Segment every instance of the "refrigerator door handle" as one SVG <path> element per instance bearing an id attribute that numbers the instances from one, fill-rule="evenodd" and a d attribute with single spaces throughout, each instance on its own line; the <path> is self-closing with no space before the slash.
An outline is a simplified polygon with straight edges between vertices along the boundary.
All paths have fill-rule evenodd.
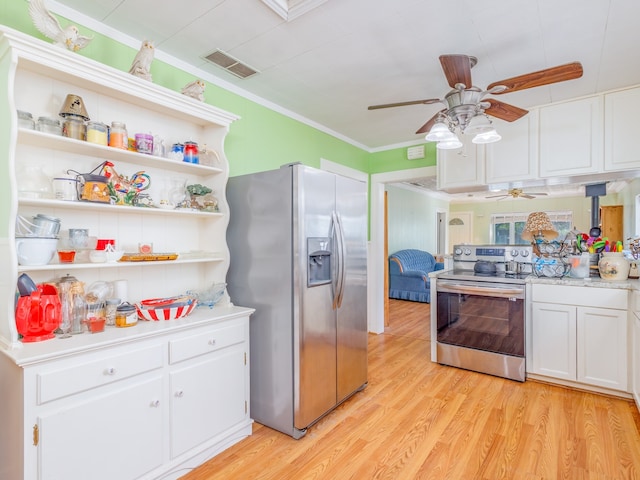
<path id="1" fill-rule="evenodd" d="M 346 278 L 346 268 L 345 264 L 346 258 L 346 247 L 344 231 L 341 216 L 334 211 L 336 227 L 336 236 L 338 240 L 338 274 L 336 294 L 336 298 L 335 302 L 338 308 L 341 308 L 343 298 Z"/>

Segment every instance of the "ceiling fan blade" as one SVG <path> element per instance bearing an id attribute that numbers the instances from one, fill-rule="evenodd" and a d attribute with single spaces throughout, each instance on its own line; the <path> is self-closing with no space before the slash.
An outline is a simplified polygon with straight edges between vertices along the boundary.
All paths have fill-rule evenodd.
<path id="1" fill-rule="evenodd" d="M 535 87 L 551 84 L 574 79 L 582 77 L 583 71 L 582 66 L 578 61 L 526 74 L 492 83 L 486 88 L 489 90 L 494 87 L 502 85 L 507 87 L 507 89 L 496 94 L 508 93 Z"/>
<path id="2" fill-rule="evenodd" d="M 490 103 L 490 107 L 484 110 L 486 114 L 496 117 L 509 122 L 517 120 L 527 114 L 528 110 L 523 109 L 494 99 L 487 99 L 482 101 L 485 102 Z"/>
<path id="3" fill-rule="evenodd" d="M 547 193 L 543 192 L 527 192 L 528 195 L 540 196 L 544 196 L 548 195 Z"/>
<path id="4" fill-rule="evenodd" d="M 446 109 L 444 109 L 439 112 L 438 112 L 421 127 L 416 132 L 416 134 L 420 134 L 429 132 L 433 126 L 436 120 L 441 113 L 446 111 Z"/>
<path id="5" fill-rule="evenodd" d="M 369 106 L 367 110 L 373 110 L 394 107 L 405 106 L 423 104 L 431 104 L 441 102 L 441 99 L 426 99 L 424 100 L 418 100 L 402 102 L 398 102 L 394 103 L 378 105 Z"/>
<path id="6" fill-rule="evenodd" d="M 520 198 L 533 199 L 535 198 L 535 196 L 528 194 L 520 194 L 519 196 Z"/>
<path id="7" fill-rule="evenodd" d="M 450 87 L 455 88 L 458 83 L 464 84 L 465 88 L 468 88 L 472 86 L 471 73 L 471 69 L 477 62 L 476 58 L 468 55 L 458 54 L 452 54 L 450 55 L 442 55 L 439 57 L 445 76 Z"/>
<path id="8" fill-rule="evenodd" d="M 501 195 L 496 195 L 484 197 L 487 199 L 492 198 L 502 198 L 510 196 L 508 195 L 503 194 Z"/>

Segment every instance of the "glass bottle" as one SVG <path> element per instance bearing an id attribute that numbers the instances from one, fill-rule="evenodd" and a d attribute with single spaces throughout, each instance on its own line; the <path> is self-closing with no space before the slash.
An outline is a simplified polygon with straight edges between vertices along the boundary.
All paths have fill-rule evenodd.
<path id="1" fill-rule="evenodd" d="M 110 128 L 109 137 L 109 146 L 116 148 L 124 149 L 128 149 L 128 135 L 125 123 L 117 121 L 113 121 Z"/>

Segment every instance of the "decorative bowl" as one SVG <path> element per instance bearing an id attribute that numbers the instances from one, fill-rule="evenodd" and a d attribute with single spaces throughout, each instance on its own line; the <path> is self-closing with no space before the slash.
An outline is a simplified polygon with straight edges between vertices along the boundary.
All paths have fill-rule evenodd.
<path id="1" fill-rule="evenodd" d="M 191 303 L 175 307 L 163 308 L 165 307 L 153 308 L 145 308 L 142 305 L 136 304 L 136 308 L 139 318 L 150 321 L 155 321 L 177 319 L 182 318 L 190 314 L 194 309 L 198 303 L 195 298 Z"/>
<path id="2" fill-rule="evenodd" d="M 207 306 L 211 308 L 221 299 L 225 291 L 226 287 L 226 283 L 215 283 L 207 289 L 203 290 L 190 290 L 186 293 L 197 299 L 199 306 Z"/>

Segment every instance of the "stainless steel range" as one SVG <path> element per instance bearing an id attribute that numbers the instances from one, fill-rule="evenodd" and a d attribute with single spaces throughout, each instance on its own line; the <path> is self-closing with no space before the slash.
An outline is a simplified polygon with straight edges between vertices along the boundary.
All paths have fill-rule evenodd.
<path id="1" fill-rule="evenodd" d="M 454 245 L 453 269 L 442 273 L 432 280 L 432 298 L 437 299 L 432 304 L 432 339 L 437 339 L 432 346 L 432 359 L 442 364 L 458 367 L 521 381 L 525 381 L 525 278 L 532 273 L 532 247 L 527 245 Z"/>

